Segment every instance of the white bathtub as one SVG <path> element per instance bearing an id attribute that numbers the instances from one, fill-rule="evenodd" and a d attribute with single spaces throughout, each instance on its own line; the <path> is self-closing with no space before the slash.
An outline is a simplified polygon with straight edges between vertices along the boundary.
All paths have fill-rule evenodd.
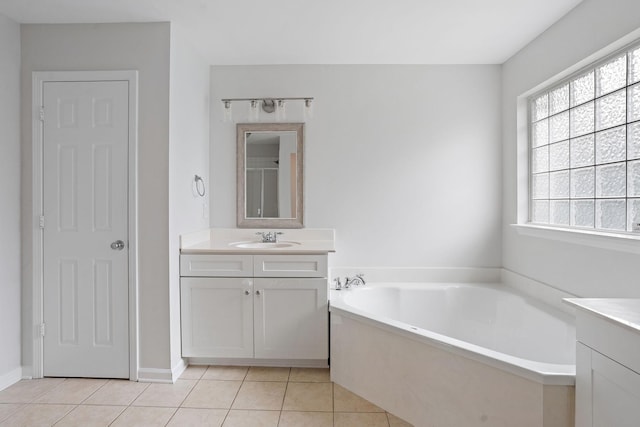
<path id="1" fill-rule="evenodd" d="M 456 426 L 559 426 L 572 425 L 573 385 L 575 381 L 575 329 L 572 316 L 511 291 L 502 284 L 416 283 L 399 284 L 376 283 L 347 290 L 331 291 L 331 368 L 333 380 L 417 425 Z"/>

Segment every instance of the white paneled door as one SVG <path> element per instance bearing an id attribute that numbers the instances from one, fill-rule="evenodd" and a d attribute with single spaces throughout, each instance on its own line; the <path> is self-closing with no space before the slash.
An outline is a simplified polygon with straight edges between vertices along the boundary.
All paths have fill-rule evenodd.
<path id="1" fill-rule="evenodd" d="M 44 376 L 129 378 L 128 183 L 129 90 L 127 81 L 51 82 L 43 82 L 43 209 L 43 252 Z"/>

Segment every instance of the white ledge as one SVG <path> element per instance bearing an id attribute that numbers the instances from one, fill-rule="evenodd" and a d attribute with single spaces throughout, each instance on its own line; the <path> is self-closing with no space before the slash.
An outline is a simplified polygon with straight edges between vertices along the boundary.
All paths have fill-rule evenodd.
<path id="1" fill-rule="evenodd" d="M 519 234 L 527 236 L 559 241 L 605 249 L 631 253 L 640 254 L 640 235 L 610 233 L 598 231 L 554 227 L 530 224 L 510 224 Z"/>

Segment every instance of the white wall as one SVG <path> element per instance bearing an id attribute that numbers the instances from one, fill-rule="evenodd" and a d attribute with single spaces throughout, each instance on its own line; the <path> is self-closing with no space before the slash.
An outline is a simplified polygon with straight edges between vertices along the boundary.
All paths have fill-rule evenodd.
<path id="1" fill-rule="evenodd" d="M 2 239 L 0 250 L 0 344 L 0 389 L 4 387 L 3 380 L 11 381 L 20 378 L 21 357 L 20 344 L 20 249 L 21 245 L 20 234 L 20 71 L 20 25 L 0 13 L 0 189 L 0 235 Z"/>
<path id="2" fill-rule="evenodd" d="M 179 235 L 209 227 L 209 208 L 208 204 L 210 187 L 209 172 L 209 64 L 197 54 L 192 45 L 185 39 L 182 28 L 172 24 L 171 29 L 170 124 L 169 168 L 169 263 L 171 342 L 171 365 L 174 369 L 181 362 L 180 319 L 179 253 Z M 196 174 L 204 179 L 206 185 L 205 198 L 199 197 L 196 192 L 194 178 Z"/>
<path id="3" fill-rule="evenodd" d="M 139 271 L 139 364 L 141 368 L 170 369 L 169 305 L 169 77 L 170 27 L 168 23 L 149 23 L 145 24 L 98 24 L 44 25 L 34 24 L 21 26 L 22 55 L 22 213 L 24 220 L 22 228 L 23 253 L 23 329 L 24 333 L 23 364 L 30 365 L 32 358 L 32 320 L 31 293 L 32 273 L 31 244 L 35 221 L 30 218 L 32 207 L 32 149 L 31 115 L 32 107 L 32 71 L 57 70 L 123 70 L 133 69 L 139 71 L 138 157 Z"/>
<path id="4" fill-rule="evenodd" d="M 503 266 L 508 269 L 579 296 L 640 297 L 638 282 L 640 275 L 640 256 L 632 254 L 518 235 L 509 225 L 516 222 L 516 97 L 542 83 L 634 30 L 640 27 L 640 3 L 636 0 L 586 0 L 503 65 L 503 149 L 504 185 Z"/>
<path id="5" fill-rule="evenodd" d="M 220 98 L 286 96 L 315 96 L 314 117 L 306 125 L 305 158 L 305 226 L 335 228 L 337 235 L 336 254 L 331 257 L 332 266 L 469 266 L 492 267 L 501 265 L 501 207 L 500 66 L 349 66 L 212 66 L 211 71 L 212 98 L 211 171 L 212 190 L 211 222 L 214 227 L 235 227 L 235 124 L 247 120 L 247 104 L 233 104 L 234 123 L 222 123 Z M 288 121 L 302 121 L 299 104 L 287 106 Z M 273 117 L 261 112 L 261 120 L 275 121 Z"/>

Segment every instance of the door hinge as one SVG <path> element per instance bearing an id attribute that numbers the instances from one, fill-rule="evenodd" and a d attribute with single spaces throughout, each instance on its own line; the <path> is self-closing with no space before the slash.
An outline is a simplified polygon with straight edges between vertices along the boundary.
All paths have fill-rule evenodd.
<path id="1" fill-rule="evenodd" d="M 41 323 L 40 326 L 40 336 L 43 337 L 45 336 L 45 323 Z"/>
<path id="2" fill-rule="evenodd" d="M 39 219 L 39 227 L 40 229 L 44 229 L 45 227 L 45 218 L 44 216 L 40 216 Z"/>
<path id="3" fill-rule="evenodd" d="M 39 119 L 40 121 L 44 122 L 44 107 L 40 107 L 39 112 Z"/>

